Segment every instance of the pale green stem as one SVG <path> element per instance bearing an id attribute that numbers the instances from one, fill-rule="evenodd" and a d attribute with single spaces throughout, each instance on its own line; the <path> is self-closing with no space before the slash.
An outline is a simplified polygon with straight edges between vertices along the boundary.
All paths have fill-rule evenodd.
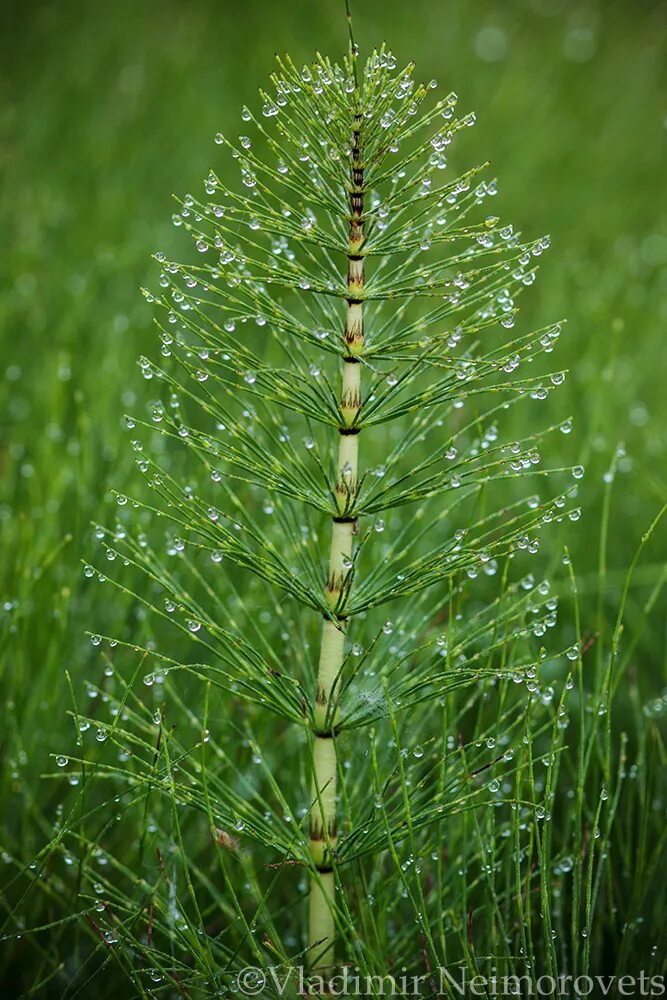
<path id="1" fill-rule="evenodd" d="M 343 665 L 346 622 L 345 608 L 349 577 L 352 565 L 356 522 L 352 513 L 358 484 L 358 429 L 354 425 L 361 403 L 361 365 L 359 358 L 363 350 L 363 309 L 362 302 L 365 274 L 363 256 L 360 252 L 363 242 L 363 171 L 361 165 L 360 133 L 361 117 L 355 117 L 350 230 L 348 250 L 348 290 L 345 334 L 346 352 L 343 363 L 340 409 L 344 423 L 340 428 L 336 488 L 338 515 L 333 518 L 326 596 L 333 617 L 323 622 L 314 719 L 312 795 L 314 804 L 311 815 L 310 849 L 316 871 L 311 876 L 309 906 L 309 956 L 313 971 L 324 973 L 333 969 L 335 958 L 335 883 L 332 865 L 336 842 L 336 793 L 337 771 L 336 728 L 338 684 Z"/>

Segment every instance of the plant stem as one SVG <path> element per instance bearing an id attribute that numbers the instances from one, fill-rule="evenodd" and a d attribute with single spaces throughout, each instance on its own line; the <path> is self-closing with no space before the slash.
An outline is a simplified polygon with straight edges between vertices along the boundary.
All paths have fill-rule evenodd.
<path id="1" fill-rule="evenodd" d="M 313 970 L 319 972 L 333 968 L 335 929 L 334 914 L 335 886 L 332 855 L 336 841 L 336 791 L 337 769 L 336 726 L 338 683 L 344 660 L 344 643 L 347 622 L 345 608 L 350 583 L 356 522 L 353 511 L 357 491 L 359 430 L 355 422 L 361 405 L 361 356 L 364 341 L 362 300 L 365 276 L 364 259 L 361 250 L 364 238 L 363 206 L 363 169 L 361 161 L 361 114 L 354 117 L 348 253 L 348 287 L 340 412 L 344 421 L 340 427 L 336 490 L 338 512 L 333 518 L 326 595 L 332 616 L 323 622 L 314 719 L 313 768 L 313 808 L 311 816 L 310 848 L 316 871 L 311 877 L 309 905 L 309 946 Z"/>

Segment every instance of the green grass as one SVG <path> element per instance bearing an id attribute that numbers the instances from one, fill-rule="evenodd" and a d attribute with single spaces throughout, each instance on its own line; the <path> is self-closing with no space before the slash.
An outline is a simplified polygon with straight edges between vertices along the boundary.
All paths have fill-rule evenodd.
<path id="1" fill-rule="evenodd" d="M 121 416 L 148 398 L 134 359 L 154 350 L 150 311 L 137 290 L 154 277 L 149 252 L 175 247 L 170 194 L 198 187 L 217 154 L 213 133 L 236 131 L 239 107 L 254 102 L 277 48 L 308 59 L 316 47 L 336 57 L 345 45 L 345 23 L 339 6 L 255 4 L 223 11 L 217 5 L 121 4 L 112 10 L 74 3 L 5 8 L 0 215 L 5 233 L 0 308 L 3 367 L 0 528 L 3 617 L 0 653 L 4 715 L 1 844 L 6 864 L 4 982 L 7 996 L 169 995 L 165 983 L 176 966 L 193 995 L 232 952 L 253 959 L 238 911 L 249 921 L 269 889 L 274 926 L 261 927 L 292 956 L 302 948 L 303 914 L 293 907 L 294 874 L 262 867 L 271 855 L 211 849 L 204 796 L 202 818 L 149 790 L 152 772 L 183 750 L 185 774 L 234 780 L 253 821 L 253 795 L 264 789 L 278 763 L 266 745 L 297 750 L 298 740 L 249 713 L 228 723 L 218 695 L 177 676 L 166 681 L 162 698 L 140 682 L 147 666 L 129 651 L 112 653 L 116 673 L 110 677 L 85 632 L 129 636 L 139 644 L 154 637 L 135 600 L 85 579 L 81 562 L 96 552 L 91 522 L 115 522 L 112 489 L 131 491 L 133 456 Z M 665 528 L 655 528 L 627 591 L 612 712 L 599 716 L 623 585 L 638 544 L 666 499 L 664 378 L 667 275 L 667 215 L 662 194 L 665 154 L 665 17 L 660 4 L 458 3 L 385 3 L 357 15 L 362 46 L 385 37 L 402 60 L 416 59 L 419 75 L 456 89 L 479 123 L 452 158 L 459 167 L 491 154 L 500 182 L 499 208 L 530 236 L 551 232 L 552 244 L 539 281 L 521 306 L 525 328 L 568 317 L 555 362 L 571 372 L 563 388 L 539 406 L 540 423 L 573 416 L 573 431 L 550 444 L 548 464 L 586 465 L 578 496 L 583 519 L 545 537 L 540 562 L 563 599 L 549 648 L 564 649 L 576 640 L 575 605 L 562 547 L 566 542 L 577 579 L 584 655 L 567 702 L 568 729 L 558 728 L 558 698 L 509 723 L 502 714 L 517 698 L 501 690 L 452 701 L 424 717 L 419 746 L 445 732 L 475 739 L 521 741 L 524 725 L 536 729 L 534 752 L 552 761 L 546 769 L 520 750 L 512 790 L 542 798 L 554 784 L 551 825 L 515 816 L 507 805 L 467 813 L 440 828 L 445 849 L 432 859 L 433 833 L 414 831 L 415 844 L 392 845 L 381 868 L 361 862 L 349 921 L 366 943 L 365 961 L 374 969 L 408 955 L 415 921 L 444 961 L 483 962 L 486 947 L 514 969 L 534 950 L 537 964 L 598 973 L 660 971 L 665 953 L 663 745 Z M 137 776 L 138 803 L 130 807 L 120 776 L 71 786 L 52 755 L 79 756 L 71 710 L 95 720 L 85 737 L 86 757 Z M 379 761 L 351 743 L 360 767 L 350 792 L 361 809 L 365 794 L 405 760 L 393 745 Z M 527 852 L 522 864 L 552 873 L 530 895 L 517 890 L 513 860 L 517 846 Z M 128 968 L 145 965 L 150 904 L 155 928 L 150 944 L 163 985 L 135 971 L 140 986 L 128 987 Z M 122 730 L 96 746 L 94 728 L 111 721 L 107 699 L 126 699 Z M 164 701 L 177 733 L 156 752 L 153 715 Z M 171 957 L 170 900 L 176 892 L 183 910 L 182 942 Z M 134 948 L 105 948 L 85 914 Z M 553 944 L 539 910 L 545 883 L 552 893 Z M 413 752 L 418 743 L 399 727 L 382 735 Z M 426 858 L 423 881 L 406 861 L 410 854 Z M 483 867 L 487 843 L 495 846 L 494 875 Z M 132 740 L 136 757 L 118 761 Z M 440 783 L 454 778 L 441 763 Z M 315 639 L 304 624 L 303 645 Z M 95 896 L 110 907 L 98 914 Z"/>

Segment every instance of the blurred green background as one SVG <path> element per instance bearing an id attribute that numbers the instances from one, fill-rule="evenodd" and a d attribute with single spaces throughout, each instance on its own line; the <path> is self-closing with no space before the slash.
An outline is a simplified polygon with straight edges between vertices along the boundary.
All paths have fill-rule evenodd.
<path id="1" fill-rule="evenodd" d="M 155 277 L 150 252 L 180 245 L 171 223 L 171 193 L 197 189 L 216 157 L 213 133 L 238 130 L 240 106 L 255 102 L 276 51 L 288 50 L 298 62 L 319 49 L 336 57 L 347 43 L 343 1 L 251 0 L 247 3 L 158 0 L 104 4 L 5 0 L 2 9 L 0 344 L 0 483 L 2 748 L 2 807 L 8 818 L 0 847 L 29 859 L 52 824 L 56 792 L 39 775 L 54 769 L 48 755 L 71 741 L 65 669 L 80 689 L 93 658 L 84 629 L 110 634 L 137 611 L 120 596 L 104 606 L 84 580 L 80 563 L 90 549 L 90 521 L 107 519 L 111 485 L 122 491 L 133 465 L 121 418 L 142 391 L 135 357 L 154 350 L 150 312 L 138 290 Z M 355 16 L 362 52 L 385 38 L 402 61 L 416 60 L 420 75 L 460 94 L 462 108 L 476 110 L 479 124 L 465 139 L 465 162 L 490 159 L 501 184 L 495 209 L 529 236 L 550 232 L 553 246 L 521 310 L 534 324 L 569 318 L 553 364 L 571 370 L 566 385 L 545 403 L 544 423 L 574 416 L 574 431 L 553 445 L 549 462 L 587 466 L 579 497 L 585 513 L 568 538 L 585 601 L 584 628 L 592 633 L 613 616 L 622 577 L 643 532 L 667 496 L 666 446 L 667 202 L 665 198 L 667 127 L 667 4 L 645 0 L 409 0 L 357 1 Z M 636 666 L 643 701 L 656 697 L 665 683 L 664 615 L 655 614 L 645 629 Z M 653 540 L 630 596 L 630 617 L 639 622 L 648 589 L 658 579 L 667 549 L 663 535 Z M 607 568 L 601 577 L 598 538 L 606 490 L 604 478 L 620 442 L 626 446 L 610 496 Z"/>

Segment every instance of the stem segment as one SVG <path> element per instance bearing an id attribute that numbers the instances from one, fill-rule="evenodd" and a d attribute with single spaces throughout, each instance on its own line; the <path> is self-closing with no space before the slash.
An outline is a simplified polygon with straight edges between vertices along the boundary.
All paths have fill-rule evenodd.
<path id="1" fill-rule="evenodd" d="M 332 615 L 323 622 L 314 719 L 312 798 L 314 803 L 311 815 L 310 850 L 316 871 L 311 875 L 309 905 L 309 951 L 312 970 L 321 973 L 330 971 L 334 964 L 335 923 L 334 919 L 335 885 L 332 862 L 337 837 L 336 810 L 337 755 L 336 746 L 336 707 L 338 682 L 344 659 L 344 643 L 347 622 L 345 608 L 351 577 L 356 520 L 353 511 L 357 493 L 359 428 L 355 424 L 361 404 L 361 357 L 364 341 L 362 301 L 365 277 L 364 257 L 361 251 L 364 239 L 364 219 L 363 168 L 361 158 L 361 115 L 354 115 L 347 277 L 348 286 L 340 411 L 342 416 L 339 439 L 336 493 L 338 512 L 333 518 L 326 596 Z"/>

